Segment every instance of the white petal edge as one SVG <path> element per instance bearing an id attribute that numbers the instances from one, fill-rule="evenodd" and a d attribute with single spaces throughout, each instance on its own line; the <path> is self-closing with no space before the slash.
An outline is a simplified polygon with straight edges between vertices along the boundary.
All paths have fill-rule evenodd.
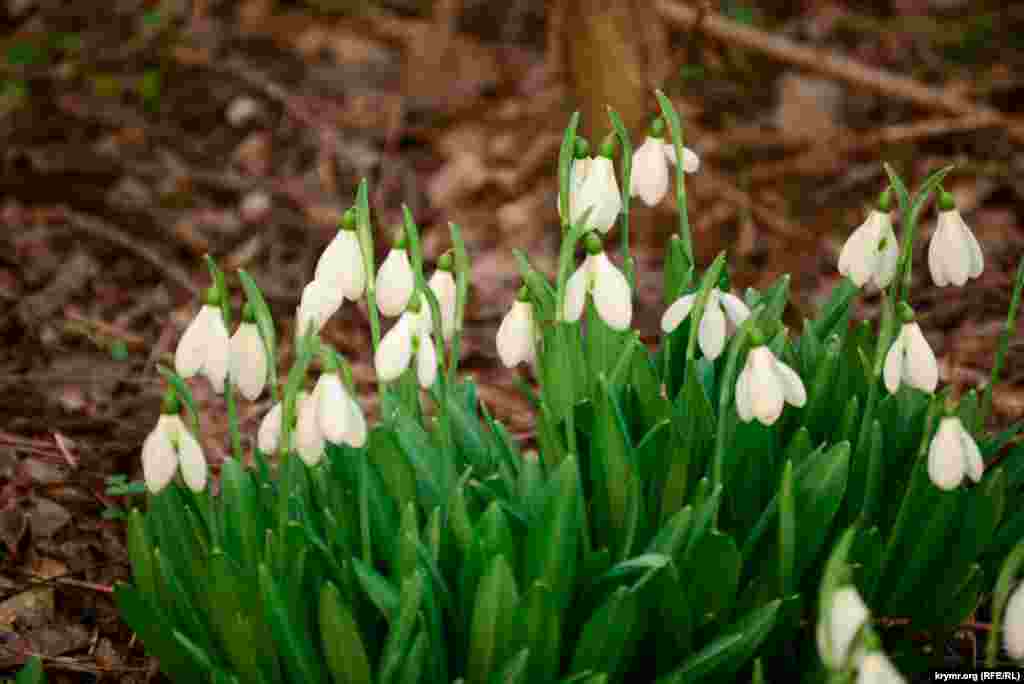
<path id="1" fill-rule="evenodd" d="M 1004 625 L 1004 644 L 1009 655 L 1016 661 L 1024 660 L 1024 589 L 1024 585 L 1018 585 L 1011 595 L 1005 608 Z"/>
<path id="2" fill-rule="evenodd" d="M 149 434 L 143 444 L 141 457 L 145 482 L 149 491 L 155 494 L 160 492 L 172 481 L 178 466 L 177 454 L 172 441 L 176 436 L 177 428 L 175 422 L 169 420 L 173 416 L 161 415 L 155 427 Z"/>
<path id="3" fill-rule="evenodd" d="M 806 403 L 807 398 L 805 385 L 797 372 L 785 363 L 781 361 L 776 360 L 775 368 L 779 376 L 780 382 L 782 386 L 785 401 L 791 405 L 798 408 L 803 407 Z"/>
<path id="4" fill-rule="evenodd" d="M 933 393 L 938 386 L 938 367 L 936 358 L 917 323 L 912 322 L 904 325 L 906 350 L 905 371 L 905 380 L 912 386 L 929 393 Z"/>
<path id="5" fill-rule="evenodd" d="M 340 379 L 336 373 L 325 373 L 317 380 L 317 387 L 314 393 L 317 398 L 317 419 L 320 432 L 328 442 L 337 444 L 342 443 L 349 429 L 350 398 Z"/>
<path id="6" fill-rule="evenodd" d="M 674 331 L 689 314 L 696 299 L 696 294 L 687 294 L 676 299 L 668 308 L 663 315 L 661 321 L 661 325 L 663 332 L 670 333 Z"/>
<path id="7" fill-rule="evenodd" d="M 532 305 L 528 302 L 517 301 L 512 306 L 501 322 L 496 337 L 496 344 L 499 356 L 502 362 L 507 368 L 511 368 L 524 361 L 528 361 L 532 356 L 533 333 L 532 316 Z"/>
<path id="8" fill-rule="evenodd" d="M 392 317 L 399 316 L 405 310 L 414 291 L 415 279 L 406 249 L 391 249 L 378 271 L 376 283 L 376 294 L 379 311 L 385 316 Z"/>
<path id="9" fill-rule="evenodd" d="M 940 489 L 948 491 L 956 488 L 962 481 L 965 474 L 965 457 L 960 440 L 958 418 L 943 418 L 928 450 L 927 472 L 932 483 Z"/>
<path id="10" fill-rule="evenodd" d="M 749 308 L 741 299 L 732 293 L 719 291 L 718 290 L 721 303 L 726 314 L 732 322 L 734 326 L 739 327 L 748 319 L 751 313 Z"/>
<path id="11" fill-rule="evenodd" d="M 278 402 L 266 413 L 260 425 L 257 435 L 257 445 L 260 450 L 266 454 L 273 453 L 277 451 L 282 429 L 282 415 L 283 411 L 281 402 Z"/>
<path id="12" fill-rule="evenodd" d="M 619 331 L 626 330 L 630 325 L 632 314 L 632 292 L 625 276 L 608 258 L 605 253 L 601 252 L 593 257 L 594 280 L 593 295 L 595 306 L 599 315 L 608 326 Z"/>
<path id="13" fill-rule="evenodd" d="M 262 393 L 266 383 L 267 373 L 267 359 L 263 343 L 256 325 L 249 322 L 242 322 L 230 341 L 230 368 L 229 375 L 243 396 L 250 401 L 256 400 Z"/>
<path id="14" fill-rule="evenodd" d="M 421 388 L 428 389 L 433 385 L 436 379 L 438 371 L 438 359 L 435 346 L 430 336 L 423 336 L 419 338 L 419 348 L 417 352 L 417 377 Z"/>
<path id="15" fill-rule="evenodd" d="M 199 443 L 189 430 L 183 424 L 179 432 L 178 445 L 178 457 L 184 482 L 192 491 L 197 492 L 203 491 L 206 486 L 208 474 L 207 464 L 201 447 Z"/>
<path id="16" fill-rule="evenodd" d="M 720 305 L 716 295 L 713 290 L 708 298 L 698 331 L 698 341 L 703 354 L 708 360 L 713 361 L 719 357 L 724 349 L 727 329 L 725 315 Z"/>
<path id="17" fill-rule="evenodd" d="M 904 360 L 904 333 L 902 329 L 892 344 L 886 356 L 883 372 L 885 386 L 890 394 L 894 394 L 898 391 L 902 381 Z"/>
<path id="18" fill-rule="evenodd" d="M 209 305 L 203 305 L 186 329 L 179 341 L 175 354 L 175 371 L 183 378 L 191 378 L 200 371 L 206 358 L 207 344 L 209 337 L 209 328 L 212 318 L 220 316 L 219 310 Z"/>
<path id="19" fill-rule="evenodd" d="M 410 317 L 414 314 L 406 313 L 399 320 L 384 336 L 375 354 L 374 363 L 378 378 L 385 383 L 396 379 L 402 375 L 408 367 L 412 357 L 412 332 L 411 327 L 413 323 Z"/>
<path id="20" fill-rule="evenodd" d="M 586 261 L 571 275 L 566 283 L 565 298 L 563 309 L 563 320 L 570 322 L 578 321 L 582 315 L 586 300 L 588 272 Z"/>

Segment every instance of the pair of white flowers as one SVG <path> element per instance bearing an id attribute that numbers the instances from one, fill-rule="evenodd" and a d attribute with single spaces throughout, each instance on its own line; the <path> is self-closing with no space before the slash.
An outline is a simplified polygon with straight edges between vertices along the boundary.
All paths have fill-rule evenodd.
<path id="1" fill-rule="evenodd" d="M 318 259 L 313 280 L 303 289 L 296 317 L 296 337 L 301 338 L 312 324 L 314 332 L 319 332 L 330 318 L 340 309 L 346 299 L 356 301 L 362 297 L 366 287 L 366 272 L 361 248 L 353 221 L 347 220 Z"/>
<path id="2" fill-rule="evenodd" d="M 402 316 L 406 311 L 411 301 L 416 288 L 416 280 L 408 253 L 403 241 L 399 241 L 389 252 L 378 271 L 376 282 L 376 298 L 379 311 L 386 317 Z M 447 342 L 454 334 L 456 326 L 457 287 L 453 272 L 452 258 L 450 253 L 445 253 L 438 259 L 438 267 L 432 275 L 427 284 L 438 300 L 441 315 L 443 336 Z"/>
<path id="3" fill-rule="evenodd" d="M 367 426 L 363 412 L 358 403 L 350 394 L 336 372 L 332 370 L 321 374 L 311 394 L 302 390 L 297 397 L 297 417 L 294 435 L 294 447 L 303 462 L 312 467 L 320 462 L 327 442 L 345 444 L 357 448 L 364 446 L 367 438 Z M 262 452 L 271 453 L 278 449 L 283 429 L 283 408 L 279 401 L 264 417 L 257 435 L 257 445 Z"/>
<path id="4" fill-rule="evenodd" d="M 819 619 L 816 632 L 816 643 L 822 661 L 833 670 L 840 671 L 852 666 L 858 670 L 856 684 L 905 684 L 906 680 L 884 653 L 877 651 L 867 652 L 860 638 L 870 619 L 870 613 L 861 596 L 852 585 L 836 589 L 831 596 L 824 616 Z"/>
<path id="5" fill-rule="evenodd" d="M 899 258 L 899 246 L 894 233 L 890 214 L 887 210 L 876 209 L 871 211 L 866 221 L 850 235 L 841 252 L 838 266 L 840 273 L 847 276 L 860 288 L 869 283 L 880 289 L 888 286 L 896 274 Z M 928 252 L 929 269 L 935 284 L 941 287 L 950 285 L 963 286 L 968 280 L 979 277 L 984 269 L 984 259 L 978 242 L 945 192 L 940 201 L 940 209 L 936 228 L 933 234 Z"/>

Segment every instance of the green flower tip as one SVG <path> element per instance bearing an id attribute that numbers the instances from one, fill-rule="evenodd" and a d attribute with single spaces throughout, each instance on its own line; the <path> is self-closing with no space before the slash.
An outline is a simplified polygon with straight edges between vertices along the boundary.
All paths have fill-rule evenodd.
<path id="1" fill-rule="evenodd" d="M 419 313 L 421 309 L 420 301 L 422 296 L 421 292 L 417 289 L 410 298 L 409 302 L 406 308 L 406 310 L 412 313 Z"/>
<path id="2" fill-rule="evenodd" d="M 577 159 L 582 159 L 589 156 L 589 144 L 585 137 L 576 137 L 574 144 L 574 157 Z"/>
<path id="3" fill-rule="evenodd" d="M 335 373 L 339 370 L 340 366 L 337 352 L 331 347 L 327 345 L 323 345 L 321 348 L 321 367 L 323 373 Z"/>
<path id="4" fill-rule="evenodd" d="M 907 323 L 911 322 L 915 319 L 916 315 L 913 309 L 905 302 L 901 302 L 897 307 L 897 314 L 899 318 L 903 323 Z"/>
<path id="5" fill-rule="evenodd" d="M 440 255 L 437 261 L 437 267 L 439 270 L 451 272 L 454 268 L 454 259 L 452 251 L 449 250 Z"/>
<path id="6" fill-rule="evenodd" d="M 216 286 L 212 286 L 206 289 L 204 299 L 206 305 L 217 307 L 220 305 L 220 295 Z"/>
<path id="7" fill-rule="evenodd" d="M 180 409 L 180 405 L 175 390 L 170 386 L 165 393 L 162 402 L 161 413 L 167 415 L 175 415 L 179 413 Z"/>
<path id="8" fill-rule="evenodd" d="M 649 129 L 649 136 L 655 138 L 663 138 L 665 133 L 665 124 L 663 118 L 659 116 L 654 118 Z"/>
<path id="9" fill-rule="evenodd" d="M 516 299 L 521 302 L 529 302 L 529 291 L 528 286 L 524 285 L 519 288 L 517 292 Z"/>
<path id="10" fill-rule="evenodd" d="M 255 314 L 255 310 L 250 302 L 246 302 L 242 310 L 242 318 L 243 322 L 250 323 L 254 323 L 256 318 Z"/>
<path id="11" fill-rule="evenodd" d="M 891 209 L 891 188 L 887 187 L 879 196 L 877 202 L 878 210 L 882 212 L 889 212 Z"/>
<path id="12" fill-rule="evenodd" d="M 750 333 L 750 339 L 753 347 L 757 347 L 765 345 L 766 341 L 765 337 L 761 330 L 755 325 L 751 328 Z"/>
<path id="13" fill-rule="evenodd" d="M 609 159 L 614 159 L 617 148 L 617 136 L 614 132 L 610 132 L 605 138 L 600 147 L 600 155 Z"/>
<path id="14" fill-rule="evenodd" d="M 393 241 L 393 249 L 406 249 L 407 245 L 406 233 L 404 227 L 401 226 L 396 229 Z"/>
<path id="15" fill-rule="evenodd" d="M 938 201 L 939 211 L 950 211 L 955 209 L 955 200 L 952 194 L 948 192 L 943 188 L 940 188 Z"/>
<path id="16" fill-rule="evenodd" d="M 588 255 L 595 255 L 603 251 L 603 245 L 601 239 L 593 232 L 589 232 L 584 239 L 584 247 Z"/>
<path id="17" fill-rule="evenodd" d="M 346 210 L 342 216 L 340 223 L 340 229 L 345 230 L 352 231 L 356 230 L 357 224 L 357 211 L 356 207 L 351 207 Z"/>

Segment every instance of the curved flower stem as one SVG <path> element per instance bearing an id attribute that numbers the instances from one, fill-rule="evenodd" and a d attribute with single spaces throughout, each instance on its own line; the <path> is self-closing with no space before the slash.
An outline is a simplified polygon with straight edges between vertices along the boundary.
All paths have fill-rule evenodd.
<path id="1" fill-rule="evenodd" d="M 670 101 L 661 90 L 656 90 L 655 93 L 665 120 L 668 124 L 671 134 L 677 162 L 676 167 L 675 190 L 676 202 L 679 214 L 679 234 L 682 240 L 685 253 L 689 261 L 689 266 L 694 266 L 694 257 L 690 227 L 688 217 L 687 201 L 684 178 L 683 159 L 684 139 L 679 117 Z"/>
<path id="2" fill-rule="evenodd" d="M 739 356 L 756 324 L 756 321 L 764 310 L 764 305 L 759 305 L 741 326 L 732 340 L 729 355 L 722 378 L 722 382 L 719 398 L 717 433 L 715 441 L 715 450 L 712 460 L 712 474 L 711 485 L 712 491 L 720 485 L 724 487 L 724 462 L 728 422 L 726 418 L 730 404 L 735 395 L 735 384 L 738 373 Z"/>
<path id="3" fill-rule="evenodd" d="M 466 304 L 468 299 L 469 283 L 471 268 L 468 253 L 458 224 L 449 221 L 449 228 L 455 254 L 454 260 L 456 280 L 456 300 L 455 333 L 453 337 L 450 356 L 448 382 L 454 385 L 460 358 L 460 350 Z"/>
<path id="4" fill-rule="evenodd" d="M 229 375 L 225 380 L 224 389 L 229 425 L 229 432 L 233 457 L 241 464 L 243 455 L 241 444 L 241 437 L 233 380 Z M 209 253 L 204 256 L 216 292 L 226 330 L 230 333 L 232 322 L 230 296 L 225 277 L 213 258 Z"/>
<path id="5" fill-rule="evenodd" d="M 871 370 L 868 395 L 856 444 L 852 445 L 854 449 L 858 449 L 861 445 L 866 444 L 871 426 L 873 422 L 875 409 L 878 402 L 879 385 L 884 368 L 885 359 L 894 337 L 895 325 L 895 307 L 893 295 L 883 290 L 882 311 L 883 315 L 876 347 L 874 360 Z"/>
<path id="6" fill-rule="evenodd" d="M 364 263 L 364 268 L 366 275 L 366 297 L 368 313 L 371 329 L 371 337 L 374 354 L 379 347 L 381 334 L 380 320 L 375 297 L 375 267 L 373 234 L 368 203 L 367 179 L 363 178 L 358 187 L 355 207 L 357 212 L 357 232 Z"/>
<path id="7" fill-rule="evenodd" d="M 243 453 L 241 443 L 241 435 L 233 380 L 229 377 L 226 378 L 224 387 L 229 426 L 229 430 L 232 448 L 232 452 L 235 459 L 242 465 Z"/>
<path id="8" fill-rule="evenodd" d="M 575 152 L 576 132 L 581 114 L 577 111 L 572 115 L 565 131 L 559 155 L 558 168 L 558 174 L 560 213 L 563 232 L 567 231 L 571 223 L 571 195 L 570 191 L 571 181 L 571 175 Z"/>
<path id="9" fill-rule="evenodd" d="M 619 139 L 622 150 L 622 181 L 621 190 L 622 194 L 621 233 L 621 251 L 624 271 L 631 288 L 635 290 L 635 270 L 630 248 L 630 239 L 629 212 L 631 195 L 632 147 L 628 131 L 617 113 L 609 105 L 608 114 L 614 129 Z"/>
<path id="10" fill-rule="evenodd" d="M 725 254 L 723 250 L 717 257 L 705 273 L 690 315 L 691 324 L 689 334 L 686 359 L 688 364 L 696 357 L 696 345 L 701 321 L 711 292 L 718 280 L 725 265 Z"/>
<path id="11" fill-rule="evenodd" d="M 976 429 L 983 428 L 991 409 L 993 388 L 997 384 L 1007 355 L 1010 336 L 1016 328 L 1016 320 L 1024 287 L 1024 257 L 1019 264 L 1015 278 L 1015 282 L 1005 326 L 1001 334 L 994 363 L 988 384 L 984 388 L 981 409 L 978 414 Z"/>

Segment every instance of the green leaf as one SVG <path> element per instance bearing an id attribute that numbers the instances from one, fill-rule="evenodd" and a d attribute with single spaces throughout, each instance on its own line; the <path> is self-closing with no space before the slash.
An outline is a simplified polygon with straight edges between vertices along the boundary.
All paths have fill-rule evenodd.
<path id="1" fill-rule="evenodd" d="M 571 117 L 565 131 L 560 149 L 558 164 L 558 181 L 560 210 L 563 226 L 568 224 L 570 220 L 570 200 L 571 174 L 574 158 L 576 132 L 581 114 L 577 110 Z"/>
<path id="2" fill-rule="evenodd" d="M 422 605 L 424 592 L 424 580 L 422 574 L 418 571 L 403 580 L 397 616 L 391 623 L 389 633 L 382 653 L 378 683 L 388 684 L 398 673 L 404 655 L 410 647 L 421 614 L 420 609 Z"/>
<path id="3" fill-rule="evenodd" d="M 528 670 L 530 658 L 530 649 L 524 648 L 518 652 L 507 661 L 501 670 L 497 672 L 491 677 L 490 684 L 525 684 L 531 680 L 528 677 Z"/>
<path id="4" fill-rule="evenodd" d="M 514 630 L 514 616 L 520 600 L 514 576 L 505 558 L 500 555 L 493 559 L 489 568 L 482 578 L 477 591 L 471 627 L 467 668 L 467 683 L 472 684 L 486 684 L 507 656 L 507 647 Z"/>
<path id="5" fill-rule="evenodd" d="M 713 530 L 710 534 L 704 535 L 696 546 L 692 555 L 692 560 L 684 569 L 682 576 L 687 577 L 690 584 L 689 600 L 691 612 L 698 627 L 713 620 L 722 621 L 728 619 L 733 611 L 739 585 L 742 561 L 739 550 L 734 539 L 730 536 Z"/>
<path id="6" fill-rule="evenodd" d="M 270 569 L 265 563 L 261 563 L 258 570 L 260 590 L 263 598 L 267 622 L 280 651 L 285 669 L 292 677 L 304 682 L 323 682 L 324 674 L 321 667 L 322 661 L 313 648 L 307 625 L 297 622 L 294 607 L 287 606 L 278 583 L 270 573 Z"/>
<path id="7" fill-rule="evenodd" d="M 535 582 L 522 597 L 514 628 L 515 638 L 513 643 L 526 645 L 530 650 L 529 677 L 527 681 L 533 682 L 552 681 L 556 676 L 560 667 L 562 634 L 560 614 L 550 588 L 541 582 Z"/>
<path id="8" fill-rule="evenodd" d="M 114 590 L 114 594 L 120 615 L 133 631 L 137 632 L 145 644 L 148 653 L 158 657 L 161 670 L 173 680 L 181 682 L 202 681 L 205 673 L 195 667 L 193 660 L 183 652 L 181 646 L 172 636 L 173 623 L 166 619 L 162 611 L 137 589 L 124 584 L 117 584 Z"/>
<path id="9" fill-rule="evenodd" d="M 528 583 L 540 581 L 551 589 L 555 603 L 562 611 L 572 598 L 572 590 L 576 577 L 576 565 L 580 539 L 581 507 L 576 461 L 574 456 L 568 455 L 559 465 L 548 485 L 542 512 L 536 523 L 528 532 L 526 541 L 525 576 Z"/>
<path id="10" fill-rule="evenodd" d="M 600 375 L 594 403 L 594 417 L 591 432 L 590 473 L 594 522 L 596 529 L 595 544 L 609 546 L 618 558 L 625 559 L 630 553 L 625 543 L 631 531 L 627 528 L 627 514 L 630 508 L 630 483 L 635 474 L 629 436 L 621 410 L 604 377 Z"/>
<path id="11" fill-rule="evenodd" d="M 328 581 L 320 592 L 319 618 L 321 645 L 328 668 L 335 684 L 371 684 L 372 680 L 369 661 L 358 625 L 349 609 L 344 603 L 336 586 Z"/>
<path id="12" fill-rule="evenodd" d="M 248 302 L 253 310 L 257 327 L 264 344 L 268 362 L 267 366 L 271 391 L 275 399 L 277 398 L 277 375 L 276 334 L 272 315 L 268 305 L 260 289 L 253 278 L 244 269 L 238 269 L 238 275 Z"/>
<path id="13" fill-rule="evenodd" d="M 782 481 L 779 492 L 779 529 L 778 533 L 779 549 L 779 567 L 780 589 L 781 595 L 788 596 L 793 592 L 795 581 L 796 522 L 796 506 L 794 493 L 793 472 L 793 461 L 787 461 L 783 473 Z"/>
<path id="14" fill-rule="evenodd" d="M 18 674 L 15 680 L 15 684 L 46 684 L 47 680 L 39 656 L 34 656 L 27 661 L 23 668 Z"/>
<path id="15" fill-rule="evenodd" d="M 1000 631 L 1003 625 L 1003 616 L 1012 591 L 1017 583 L 1017 576 L 1024 563 L 1024 543 L 1021 543 L 1011 552 L 1003 564 L 995 586 L 992 601 L 992 628 L 989 634 L 986 655 L 986 667 L 991 668 L 995 667 L 1001 641 Z"/>
<path id="16" fill-rule="evenodd" d="M 393 621 L 399 608 L 400 599 L 398 590 L 385 578 L 369 566 L 362 562 L 359 558 L 353 557 L 351 563 L 357 579 L 372 603 L 389 622 Z"/>
<path id="17" fill-rule="evenodd" d="M 617 679 L 624 668 L 631 652 L 633 644 L 641 628 L 639 610 L 636 594 L 626 587 L 619 587 L 593 614 L 584 626 L 573 656 L 570 672 L 577 673 L 589 670 L 607 673 L 609 677 Z"/>

